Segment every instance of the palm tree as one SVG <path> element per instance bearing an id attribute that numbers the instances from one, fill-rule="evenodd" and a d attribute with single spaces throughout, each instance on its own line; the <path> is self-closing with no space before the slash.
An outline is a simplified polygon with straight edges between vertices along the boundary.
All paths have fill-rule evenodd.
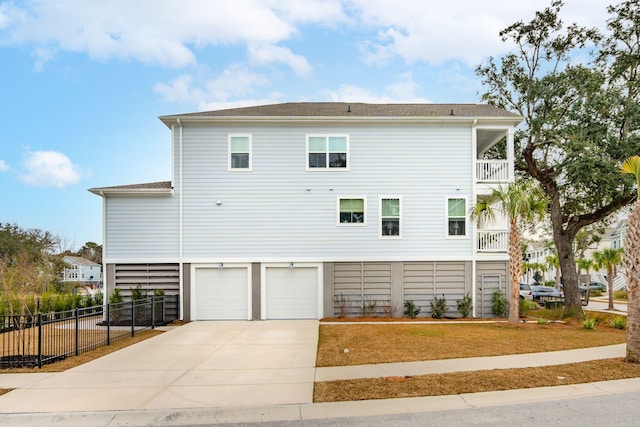
<path id="1" fill-rule="evenodd" d="M 609 303 L 608 310 L 614 310 L 613 299 L 613 282 L 616 275 L 617 275 L 616 266 L 622 262 L 622 249 L 605 249 L 601 252 L 596 251 L 593 254 L 597 268 L 607 268 L 607 277 L 609 296 Z"/>
<path id="2" fill-rule="evenodd" d="M 545 259 L 546 260 L 549 267 L 550 268 L 554 268 L 555 270 L 555 277 L 556 287 L 557 289 L 560 285 L 561 278 L 560 277 L 561 272 L 560 267 L 560 262 L 557 254 L 554 253 L 554 254 L 546 256 Z"/>
<path id="3" fill-rule="evenodd" d="M 509 235 L 509 261 L 510 285 L 509 322 L 519 322 L 519 285 L 521 276 L 523 272 L 523 262 L 522 258 L 520 225 L 524 222 L 530 222 L 537 218 L 541 218 L 546 213 L 547 201 L 541 189 L 529 181 L 518 181 L 510 183 L 506 188 L 501 186 L 493 190 L 488 198 L 481 199 L 476 204 L 472 212 L 472 218 L 477 219 L 479 223 L 485 220 L 492 221 L 496 216 L 496 210 L 508 218 L 510 226 Z"/>
<path id="4" fill-rule="evenodd" d="M 640 363 L 640 203 L 637 198 L 628 219 L 627 229 L 624 243 L 625 253 L 623 258 L 626 271 L 628 298 L 627 329 L 627 361 Z M 636 181 L 637 189 L 640 189 L 640 156 L 634 156 L 625 160 L 620 169 L 622 173 L 628 173 L 634 175 Z"/>
<path id="5" fill-rule="evenodd" d="M 590 270 L 593 266 L 593 261 L 589 259 L 585 258 L 581 258 L 577 260 L 578 272 L 578 276 L 580 280 L 582 270 L 586 270 L 586 274 L 585 283 L 589 284 L 590 280 Z"/>

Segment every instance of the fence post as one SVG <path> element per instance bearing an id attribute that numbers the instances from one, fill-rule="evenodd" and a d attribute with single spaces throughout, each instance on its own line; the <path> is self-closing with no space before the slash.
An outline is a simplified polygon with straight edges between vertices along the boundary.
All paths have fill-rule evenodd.
<path id="1" fill-rule="evenodd" d="M 155 327 L 155 296 L 152 296 L 151 299 L 151 329 L 154 329 Z"/>
<path id="2" fill-rule="evenodd" d="M 110 345 L 110 320 L 111 322 L 110 315 L 110 303 L 107 303 L 106 306 L 106 313 L 107 333 L 107 345 Z"/>
<path id="3" fill-rule="evenodd" d="M 38 367 L 42 369 L 42 350 L 43 343 L 42 322 L 42 314 L 38 312 Z"/>
<path id="4" fill-rule="evenodd" d="M 135 305 L 135 301 L 133 298 L 131 301 L 131 337 L 134 337 L 135 335 L 135 309 L 134 311 Z"/>
<path id="5" fill-rule="evenodd" d="M 75 311 L 75 355 L 78 356 L 79 354 L 79 310 L 76 306 Z"/>

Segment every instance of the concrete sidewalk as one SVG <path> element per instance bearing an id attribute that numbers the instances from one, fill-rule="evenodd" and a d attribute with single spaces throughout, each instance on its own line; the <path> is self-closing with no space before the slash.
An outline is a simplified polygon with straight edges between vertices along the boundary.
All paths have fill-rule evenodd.
<path id="1" fill-rule="evenodd" d="M 318 321 L 266 321 L 262 322 L 193 322 L 63 373 L 0 374 L 0 387 L 17 389 L 0 397 L 0 426 L 81 425 L 102 426 L 125 425 L 176 425 L 279 421 L 418 412 L 512 404 L 640 391 L 640 378 L 597 383 L 447 396 L 313 404 L 313 381 L 424 374 L 551 365 L 625 356 L 625 344 L 564 351 L 503 356 L 326 368 L 315 368 Z"/>

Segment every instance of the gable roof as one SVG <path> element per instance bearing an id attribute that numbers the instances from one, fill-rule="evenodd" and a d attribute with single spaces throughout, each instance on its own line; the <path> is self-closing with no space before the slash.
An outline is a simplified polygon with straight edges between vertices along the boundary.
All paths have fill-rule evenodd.
<path id="1" fill-rule="evenodd" d="M 173 190 L 171 181 L 163 181 L 158 182 L 124 185 L 92 188 L 87 191 L 100 196 L 107 194 L 116 195 L 126 195 L 130 194 L 141 195 L 171 195 Z"/>
<path id="2" fill-rule="evenodd" d="M 100 264 L 82 257 L 72 256 L 68 256 L 68 255 L 63 257 L 64 260 L 68 259 L 72 262 L 79 265 L 96 266 L 100 266 Z"/>
<path id="3" fill-rule="evenodd" d="M 335 120 L 392 118 L 399 119 L 440 119 L 453 120 L 478 118 L 507 120 L 516 124 L 523 119 L 518 115 L 500 108 L 485 104 L 378 104 L 335 102 L 294 102 L 237 108 L 172 115 L 163 116 L 159 117 L 168 127 L 180 120 L 207 121 L 233 118 L 256 119 L 287 119 L 291 120 L 307 118 L 330 118 Z"/>

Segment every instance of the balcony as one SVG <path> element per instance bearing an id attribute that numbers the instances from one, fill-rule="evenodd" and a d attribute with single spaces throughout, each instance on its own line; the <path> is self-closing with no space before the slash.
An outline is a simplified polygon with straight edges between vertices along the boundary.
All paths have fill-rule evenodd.
<path id="1" fill-rule="evenodd" d="M 485 160 L 479 159 L 476 164 L 476 180 L 480 183 L 505 183 L 509 181 L 509 164 L 508 160 Z"/>
<path id="2" fill-rule="evenodd" d="M 477 230 L 477 249 L 479 253 L 505 253 L 508 251 L 509 237 L 509 232 L 506 230 Z"/>

